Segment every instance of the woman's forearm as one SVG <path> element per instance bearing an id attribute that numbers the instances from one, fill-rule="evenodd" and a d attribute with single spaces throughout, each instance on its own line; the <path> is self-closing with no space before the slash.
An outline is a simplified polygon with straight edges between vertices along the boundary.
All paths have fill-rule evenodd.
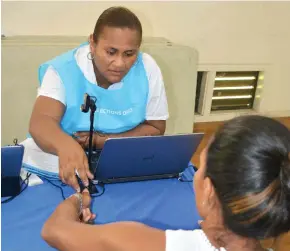
<path id="1" fill-rule="evenodd" d="M 73 195 L 62 202 L 56 209 L 51 216 L 50 215 L 49 221 L 56 222 L 60 220 L 74 221 L 78 222 L 79 221 L 80 207 L 80 201 L 77 196 Z"/>
<path id="2" fill-rule="evenodd" d="M 58 101 L 48 97 L 43 96 L 39 96 L 36 100 L 32 113 L 30 120 L 29 131 L 31 135 L 36 143 L 43 151 L 57 155 L 59 150 L 75 142 L 73 138 L 68 135 L 61 129 L 60 124 L 61 121 L 66 109 L 65 105 Z"/>
<path id="3" fill-rule="evenodd" d="M 102 148 L 105 142 L 108 138 L 112 138 L 129 137 L 148 136 L 156 136 L 163 135 L 165 131 L 166 123 L 166 121 L 149 121 L 144 123 L 143 123 L 131 130 L 123 133 L 115 134 L 105 134 L 98 137 L 97 144 L 96 144 L 98 148 Z"/>
<path id="4" fill-rule="evenodd" d="M 74 141 L 70 136 L 63 132 L 59 125 L 59 122 L 52 118 L 44 115 L 42 115 L 35 118 L 32 117 L 30 124 L 29 132 L 38 146 L 44 151 L 50 153 L 57 155 L 60 148 L 64 145 L 69 145 L 69 144 L 74 142 Z"/>
<path id="5" fill-rule="evenodd" d="M 62 220 L 46 226 L 43 228 L 42 237 L 52 246 L 61 251 L 77 251 L 81 250 L 92 251 L 96 250 L 101 251 L 137 251 L 165 251 L 166 241 L 165 232 L 160 230 L 149 227 L 139 223 L 131 222 L 123 222 L 100 225 L 88 225 L 74 221 Z"/>

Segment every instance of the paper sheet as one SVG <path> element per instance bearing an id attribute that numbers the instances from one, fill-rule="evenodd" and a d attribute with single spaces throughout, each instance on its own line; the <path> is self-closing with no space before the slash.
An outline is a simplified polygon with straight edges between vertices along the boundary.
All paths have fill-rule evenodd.
<path id="1" fill-rule="evenodd" d="M 23 164 L 29 166 L 33 168 L 37 168 L 39 171 L 43 171 L 58 174 L 59 171 L 58 156 L 43 152 L 36 144 L 32 138 L 29 138 L 20 143 L 20 144 L 24 145 L 24 149 Z"/>
<path id="2" fill-rule="evenodd" d="M 27 177 L 27 173 L 29 173 L 30 172 L 25 171 L 27 170 L 21 169 L 20 175 L 23 181 L 25 180 L 27 181 L 25 181 L 26 185 L 28 182 L 28 186 L 33 186 L 43 184 L 43 181 L 36 175 L 32 173 L 31 174 L 28 180 L 26 180 L 26 177 Z M 28 181 L 29 179 L 29 183 Z"/>

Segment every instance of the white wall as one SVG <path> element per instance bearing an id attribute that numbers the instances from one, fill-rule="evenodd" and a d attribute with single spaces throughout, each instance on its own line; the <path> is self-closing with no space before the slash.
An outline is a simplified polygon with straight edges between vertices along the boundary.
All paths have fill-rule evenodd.
<path id="1" fill-rule="evenodd" d="M 152 36 L 165 37 L 174 42 L 195 47 L 199 53 L 199 61 L 200 69 L 220 69 L 229 65 L 233 68 L 249 65 L 251 69 L 256 67 L 265 70 L 265 78 L 260 105 L 260 112 L 272 114 L 275 116 L 286 115 L 290 116 L 290 2 L 121 2 L 101 2 L 97 1 L 87 2 L 57 2 L 53 1 L 41 2 L 22 2 L 3 1 L 2 6 L 2 31 L 7 35 L 89 35 L 92 31 L 97 18 L 105 8 L 115 5 L 124 5 L 133 10 L 140 18 L 143 25 L 145 36 Z"/>

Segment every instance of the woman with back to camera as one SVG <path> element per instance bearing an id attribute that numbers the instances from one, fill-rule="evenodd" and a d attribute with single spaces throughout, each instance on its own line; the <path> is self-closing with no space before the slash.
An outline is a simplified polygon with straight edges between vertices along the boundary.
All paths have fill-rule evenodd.
<path id="1" fill-rule="evenodd" d="M 75 194 L 59 205 L 55 211 L 45 224 L 42 233 L 43 238 L 52 246 L 64 251 L 86 250 L 111 251 L 123 250 L 130 251 L 193 251 L 197 250 L 208 251 L 218 250 L 235 251 L 259 251 L 264 250 L 259 243 L 259 240 L 277 236 L 290 230 L 290 132 L 285 126 L 270 118 L 259 116 L 245 116 L 228 121 L 220 128 L 201 156 L 201 166 L 194 176 L 194 186 L 197 207 L 200 215 L 203 219 L 201 223 L 201 230 L 186 231 L 182 230 L 175 231 L 171 230 L 164 231 L 133 222 L 119 222 L 101 225 L 89 225 L 79 222 L 78 212 L 82 212 L 85 223 L 96 216 L 90 212 L 90 197 L 86 190 L 81 194 Z M 82 203 L 84 208 L 79 208 Z"/>
<path id="2" fill-rule="evenodd" d="M 142 26 L 137 16 L 125 7 L 113 7 L 104 11 L 97 20 L 93 34 L 90 35 L 89 42 L 84 44 L 41 65 L 39 69 L 39 79 L 41 84 L 31 117 L 29 131 L 37 146 L 44 152 L 59 156 L 59 176 L 62 181 L 79 191 L 79 185 L 75 176 L 76 170 L 86 187 L 88 183 L 88 178 L 92 179 L 93 175 L 89 171 L 87 158 L 83 148 L 87 148 L 90 124 L 89 115 L 81 112 L 80 107 L 83 103 L 85 93 L 95 97 L 97 109 L 95 116 L 93 144 L 95 148 L 101 149 L 108 138 L 155 135 L 164 135 L 168 113 L 167 101 L 161 72 L 155 60 L 149 55 L 139 51 L 142 40 Z"/>

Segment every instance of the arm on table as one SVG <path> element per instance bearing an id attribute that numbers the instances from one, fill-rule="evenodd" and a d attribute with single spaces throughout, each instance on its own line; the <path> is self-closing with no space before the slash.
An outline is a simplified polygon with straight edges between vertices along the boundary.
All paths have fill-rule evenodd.
<path id="1" fill-rule="evenodd" d="M 109 138 L 131 137 L 144 136 L 153 136 L 164 135 L 164 134 L 166 127 L 166 120 L 152 120 L 150 121 L 146 121 L 133 129 L 129 131 L 123 133 L 113 134 L 108 134 L 96 133 L 95 132 L 93 142 L 94 140 L 94 144 L 98 149 L 103 148 L 105 141 Z M 83 147 L 87 147 L 88 143 L 88 140 L 89 132 L 79 132 L 74 136 L 78 136 L 77 140 Z"/>
<path id="2" fill-rule="evenodd" d="M 154 121 L 146 121 L 133 129 L 129 131 L 123 133 L 117 134 L 106 134 L 102 136 L 97 138 L 96 142 L 98 147 L 103 147 L 104 144 L 106 139 L 111 138 L 127 137 L 146 136 L 153 136 L 164 135 L 164 134 L 166 127 L 166 120 L 158 120 Z"/>
<path id="3" fill-rule="evenodd" d="M 155 136 L 162 135 L 165 133 L 166 125 L 166 120 L 153 120 L 149 121 L 146 121 L 133 129 L 129 131 L 123 133 L 117 134 L 115 136 L 125 137 L 130 136 Z M 110 134 L 113 136 L 115 135 L 114 134 Z"/>
<path id="4" fill-rule="evenodd" d="M 123 222 L 100 225 L 87 225 L 78 221 L 78 213 L 79 203 L 77 198 L 73 196 L 62 203 L 58 207 L 45 224 L 42 230 L 42 237 L 49 245 L 62 251 L 77 251 L 81 250 L 92 251 L 137 251 L 165 251 L 166 239 L 164 231 L 152 228 L 139 223 L 129 222 Z"/>

